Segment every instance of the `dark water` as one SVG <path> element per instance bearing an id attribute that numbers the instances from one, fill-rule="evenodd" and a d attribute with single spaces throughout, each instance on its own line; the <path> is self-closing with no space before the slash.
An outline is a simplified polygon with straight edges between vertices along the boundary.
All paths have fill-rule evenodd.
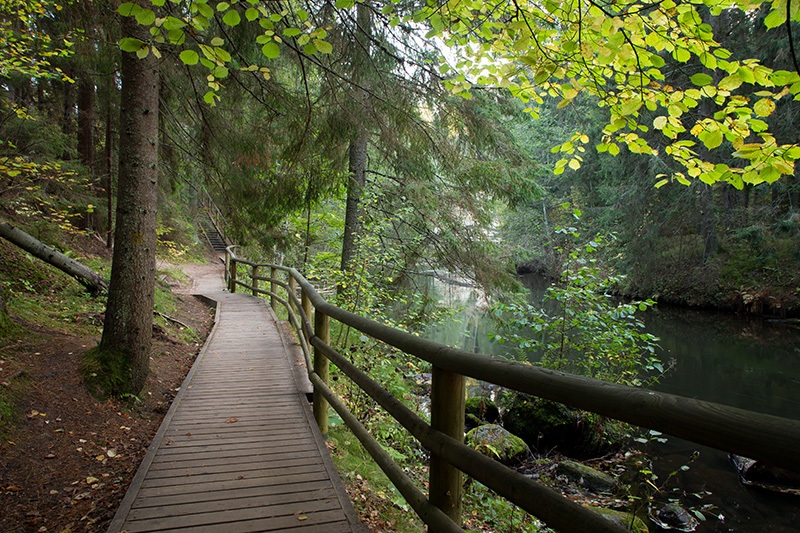
<path id="1" fill-rule="evenodd" d="M 675 360 L 674 368 L 655 386 L 657 390 L 793 419 L 800 420 L 800 329 L 788 323 L 662 306 L 643 316 L 647 330 L 660 338 L 662 361 Z M 665 487 L 663 498 L 676 496 L 685 507 L 698 510 L 707 518 L 696 530 L 701 533 L 729 531 L 742 532 L 777 533 L 800 532 L 800 497 L 783 495 L 742 486 L 725 453 L 667 436 L 667 442 L 646 445 L 646 452 L 654 458 L 653 470 L 662 482 L 673 471 L 679 472 Z M 428 338 L 459 348 L 484 354 L 507 355 L 510 348 L 499 345 L 486 336 L 494 328 L 487 314 L 489 304 L 478 290 L 430 280 L 430 295 L 459 310 L 451 319 L 427 332 Z M 525 280 L 536 294 L 545 287 L 540 279 L 530 278 Z M 696 450 L 701 454 L 687 471 L 680 470 Z"/>

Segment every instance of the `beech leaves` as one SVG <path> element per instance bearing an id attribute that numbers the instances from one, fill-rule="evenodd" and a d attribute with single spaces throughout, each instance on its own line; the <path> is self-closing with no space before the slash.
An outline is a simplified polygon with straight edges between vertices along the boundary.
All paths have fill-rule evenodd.
<path id="1" fill-rule="evenodd" d="M 727 9 L 753 10 L 765 3 L 770 8 L 764 24 L 773 28 L 800 17 L 800 1 L 778 0 L 665 0 L 644 4 L 637 0 L 611 0 L 600 3 L 590 0 L 440 0 L 407 12 L 402 4 L 387 2 L 379 11 L 391 27 L 402 23 L 428 39 L 437 39 L 448 47 L 435 64 L 450 91 L 468 98 L 473 86 L 503 87 L 531 106 L 526 110 L 534 117 L 545 98 L 555 99 L 560 109 L 586 94 L 609 111 L 609 120 L 594 148 L 615 155 L 624 147 L 635 153 L 669 157 L 683 169 L 661 180 L 689 183 L 695 178 L 710 184 L 723 180 L 737 187 L 771 181 L 793 173 L 800 149 L 796 144 L 778 144 L 764 119 L 771 116 L 782 98 L 800 99 L 800 77 L 797 72 L 770 69 L 755 59 L 737 59 L 716 40 L 709 19 Z M 208 70 L 206 102 L 213 105 L 231 68 L 260 73 L 267 79 L 285 47 L 308 56 L 334 53 L 326 28 L 319 26 L 299 4 L 248 1 L 172 0 L 181 16 L 160 17 L 158 9 L 166 0 L 151 0 L 154 10 L 126 1 L 117 11 L 150 28 L 151 42 L 123 38 L 119 47 L 142 57 L 169 43 L 183 48 L 178 57 L 187 66 L 201 65 Z M 248 66 L 232 60 L 218 35 L 243 23 L 259 25 L 262 60 Z M 584 141 L 581 135 L 557 148 L 565 157 L 556 164 L 555 173 L 580 169 Z M 708 152 L 718 148 L 742 162 L 736 166 L 711 163 Z M 321 17 L 330 25 L 358 0 L 335 0 L 333 16 Z M 642 136 L 652 128 L 664 137 L 652 145 L 653 135 Z"/>

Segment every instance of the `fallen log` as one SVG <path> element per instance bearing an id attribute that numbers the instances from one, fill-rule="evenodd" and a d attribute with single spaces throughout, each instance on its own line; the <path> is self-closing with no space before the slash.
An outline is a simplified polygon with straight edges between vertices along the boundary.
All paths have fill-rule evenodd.
<path id="1" fill-rule="evenodd" d="M 86 287 L 88 291 L 94 295 L 108 291 L 108 281 L 97 273 L 85 266 L 48 246 L 0 217 L 0 237 L 4 238 L 40 259 L 70 275 Z"/>

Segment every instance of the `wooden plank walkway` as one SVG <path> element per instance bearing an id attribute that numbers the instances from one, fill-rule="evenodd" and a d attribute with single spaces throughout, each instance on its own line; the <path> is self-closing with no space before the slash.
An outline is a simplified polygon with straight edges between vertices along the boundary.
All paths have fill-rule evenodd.
<path id="1" fill-rule="evenodd" d="M 218 302 L 216 324 L 157 433 L 109 529 L 109 533 L 162 531 L 201 532 L 301 531 L 329 533 L 363 531 L 329 457 L 304 394 L 298 392 L 293 369 L 295 362 L 284 346 L 290 342 L 279 332 L 277 321 L 264 300 L 243 294 L 216 292 L 204 294 Z"/>

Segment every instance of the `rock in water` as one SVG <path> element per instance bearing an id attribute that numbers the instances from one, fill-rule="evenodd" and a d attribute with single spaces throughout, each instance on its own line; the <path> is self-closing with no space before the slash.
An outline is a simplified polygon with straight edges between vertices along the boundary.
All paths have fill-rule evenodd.
<path id="1" fill-rule="evenodd" d="M 699 523 L 691 514 L 682 507 L 674 503 L 669 503 L 650 516 L 651 520 L 663 529 L 670 530 L 674 530 L 684 532 L 690 532 L 695 531 Z"/>
<path id="2" fill-rule="evenodd" d="M 617 483 L 614 478 L 602 472 L 590 467 L 574 461 L 565 460 L 558 464 L 558 474 L 563 475 L 582 486 L 597 493 L 607 493 L 613 491 Z"/>

